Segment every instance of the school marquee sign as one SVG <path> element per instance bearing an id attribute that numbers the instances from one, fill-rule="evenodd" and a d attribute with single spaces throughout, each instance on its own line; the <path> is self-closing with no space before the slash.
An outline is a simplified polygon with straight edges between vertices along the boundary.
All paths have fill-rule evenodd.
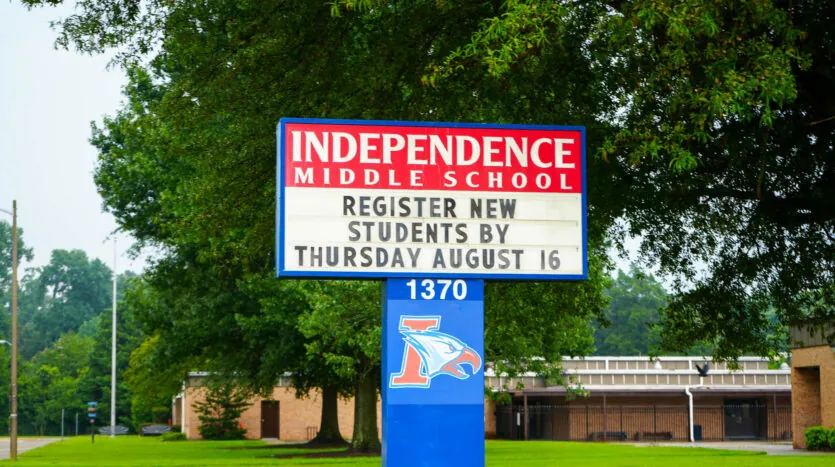
<path id="1" fill-rule="evenodd" d="M 585 157 L 585 131 L 583 127 L 299 119 L 286 118 L 278 124 L 277 276 L 303 277 L 379 277 L 562 280 L 587 278 Z"/>

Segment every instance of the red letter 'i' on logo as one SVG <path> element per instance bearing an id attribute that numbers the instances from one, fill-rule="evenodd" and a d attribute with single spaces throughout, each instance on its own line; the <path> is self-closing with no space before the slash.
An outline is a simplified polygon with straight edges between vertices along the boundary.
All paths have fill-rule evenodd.
<path id="1" fill-rule="evenodd" d="M 406 343 L 405 353 L 400 373 L 392 374 L 390 381 L 390 387 L 427 387 L 429 384 L 429 377 L 421 374 L 420 369 L 422 361 L 416 350 L 410 345 Z M 438 330 L 440 323 L 440 316 L 417 317 L 413 316 L 402 316 L 400 321 L 399 330 L 404 331 L 415 331 Z"/>

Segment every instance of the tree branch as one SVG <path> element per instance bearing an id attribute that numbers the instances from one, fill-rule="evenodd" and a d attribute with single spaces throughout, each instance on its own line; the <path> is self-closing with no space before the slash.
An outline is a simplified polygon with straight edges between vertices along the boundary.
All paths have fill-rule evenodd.
<path id="1" fill-rule="evenodd" d="M 809 123 L 809 126 L 813 126 L 830 121 L 835 120 L 835 116 L 831 116 L 826 118 Z"/>

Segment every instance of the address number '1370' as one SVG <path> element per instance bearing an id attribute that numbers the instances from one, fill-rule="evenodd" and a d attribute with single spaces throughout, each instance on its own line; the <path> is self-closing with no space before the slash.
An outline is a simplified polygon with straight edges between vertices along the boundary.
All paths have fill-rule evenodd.
<path id="1" fill-rule="evenodd" d="M 413 279 L 406 282 L 412 300 L 418 299 L 431 300 L 436 299 L 446 300 L 450 298 L 456 300 L 465 300 L 467 296 L 467 285 L 465 280 L 440 279 L 436 280 L 430 279 L 419 280 Z"/>

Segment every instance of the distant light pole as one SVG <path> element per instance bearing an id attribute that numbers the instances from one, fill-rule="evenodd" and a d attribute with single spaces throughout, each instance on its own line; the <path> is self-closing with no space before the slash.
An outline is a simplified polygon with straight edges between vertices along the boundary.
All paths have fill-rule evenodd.
<path id="1" fill-rule="evenodd" d="M 112 308 L 112 364 L 111 387 L 111 438 L 115 438 L 116 414 L 116 385 L 117 355 L 117 344 L 116 340 L 117 328 L 117 274 L 116 270 L 117 252 L 117 245 L 115 235 L 114 237 L 113 279 Z"/>
<path id="2" fill-rule="evenodd" d="M 11 215 L 13 220 L 12 227 L 12 321 L 11 360 L 11 394 L 10 417 L 10 459 L 13 463 L 17 461 L 17 437 L 18 433 L 17 406 L 17 361 L 18 339 L 18 288 L 17 284 L 18 252 L 17 213 L 17 203 L 14 199 L 11 211 L 0 209 L 0 211 Z"/>

